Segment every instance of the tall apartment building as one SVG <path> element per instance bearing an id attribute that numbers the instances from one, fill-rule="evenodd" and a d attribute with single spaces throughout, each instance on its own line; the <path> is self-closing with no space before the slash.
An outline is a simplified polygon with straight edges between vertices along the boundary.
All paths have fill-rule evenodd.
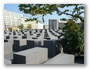
<path id="1" fill-rule="evenodd" d="M 13 12 L 5 10 L 4 11 L 4 27 L 5 29 L 13 27 L 19 27 L 17 26 L 21 25 L 22 22 L 21 21 L 23 15 L 21 14 L 20 14 Z"/>
<path id="2" fill-rule="evenodd" d="M 24 26 L 24 28 L 27 28 L 28 24 L 31 24 L 32 25 L 32 29 L 43 29 L 43 23 L 40 22 L 40 20 L 37 24 L 36 21 L 27 21 L 26 23 L 25 19 L 22 14 L 20 14 L 13 12 L 5 10 L 4 11 L 4 29 L 12 28 L 19 27 L 22 23 Z"/>
<path id="3" fill-rule="evenodd" d="M 66 25 L 64 24 L 68 22 L 66 21 L 58 22 L 58 20 L 56 19 L 49 19 L 49 29 L 59 29 L 64 27 Z"/>
<path id="4" fill-rule="evenodd" d="M 49 19 L 49 29 L 58 29 L 58 20 L 54 19 Z"/>

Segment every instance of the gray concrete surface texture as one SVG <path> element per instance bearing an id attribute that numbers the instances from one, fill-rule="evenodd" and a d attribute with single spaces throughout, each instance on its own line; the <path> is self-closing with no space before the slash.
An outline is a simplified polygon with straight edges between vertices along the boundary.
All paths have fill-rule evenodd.
<path id="1" fill-rule="evenodd" d="M 58 54 L 58 55 L 54 57 L 43 64 L 74 64 L 74 55 L 66 54 Z"/>
<path id="2" fill-rule="evenodd" d="M 48 49 L 47 48 L 43 48 L 38 47 L 34 48 L 26 50 L 19 52 L 15 53 L 14 56 L 14 60 L 16 64 L 39 64 L 44 62 L 48 60 Z"/>
<path id="3" fill-rule="evenodd" d="M 48 63 L 55 64 L 69 64 L 71 63 L 69 62 L 73 62 L 71 64 L 74 64 L 73 63 L 74 56 L 72 55 L 73 56 L 66 54 L 59 54 L 59 52 L 57 46 L 57 42 L 61 40 L 58 39 L 58 35 L 59 37 L 60 33 L 63 33 L 59 30 L 46 30 L 42 29 L 44 30 L 26 30 L 10 31 L 4 31 L 4 57 L 6 64 L 12 64 L 12 59 L 13 61 L 13 63 L 18 64 L 41 64 L 45 62 L 46 61 L 47 61 L 46 64 Z M 47 59 L 50 58 L 50 60 Z"/>

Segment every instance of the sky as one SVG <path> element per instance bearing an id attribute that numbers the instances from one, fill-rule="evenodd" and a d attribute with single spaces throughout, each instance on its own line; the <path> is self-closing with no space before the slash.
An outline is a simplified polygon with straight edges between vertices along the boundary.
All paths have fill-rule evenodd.
<path id="1" fill-rule="evenodd" d="M 27 16 L 31 16 L 28 14 L 28 15 L 23 13 L 23 12 L 19 10 L 18 5 L 20 4 L 4 4 L 4 10 L 6 10 L 14 12 L 21 14 L 22 14 L 27 17 Z M 60 19 L 66 17 L 66 18 L 70 18 L 70 16 L 62 15 L 58 16 L 55 11 L 54 13 L 53 11 L 53 14 L 51 15 L 48 14 L 44 17 L 45 21 L 43 24 L 45 25 L 49 25 L 48 24 L 49 19 L 57 19 L 60 23 Z M 42 18 L 38 18 L 38 20 L 42 21 Z M 71 8 L 68 8 L 72 10 L 72 6 Z"/>

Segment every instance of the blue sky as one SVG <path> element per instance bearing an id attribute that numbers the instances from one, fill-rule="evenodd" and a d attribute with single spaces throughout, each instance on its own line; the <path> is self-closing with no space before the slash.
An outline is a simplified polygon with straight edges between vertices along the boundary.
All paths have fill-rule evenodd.
<path id="1" fill-rule="evenodd" d="M 6 10 L 14 12 L 21 14 L 23 14 L 25 16 L 31 16 L 26 14 L 25 14 L 21 11 L 19 11 L 18 6 L 20 4 L 4 4 L 4 10 Z M 48 25 L 48 20 L 51 19 L 58 19 L 56 20 L 60 21 L 60 19 L 66 17 L 66 18 L 70 18 L 70 16 L 63 15 L 59 16 L 58 16 L 54 11 L 52 15 L 47 14 L 44 18 L 45 20 L 46 21 L 42 24 L 47 25 Z M 42 21 L 42 18 L 39 18 L 40 21 Z M 72 10 L 72 6 L 71 8 L 68 8 Z"/>

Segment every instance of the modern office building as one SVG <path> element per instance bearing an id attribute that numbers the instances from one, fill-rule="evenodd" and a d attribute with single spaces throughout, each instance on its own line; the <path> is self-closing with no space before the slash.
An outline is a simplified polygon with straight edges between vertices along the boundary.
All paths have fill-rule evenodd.
<path id="1" fill-rule="evenodd" d="M 64 27 L 66 25 L 64 24 L 68 22 L 67 21 L 63 21 L 59 22 L 58 21 L 57 19 L 49 19 L 49 29 L 59 29 Z"/>
<path id="2" fill-rule="evenodd" d="M 49 29 L 58 29 L 58 20 L 56 19 L 49 19 Z"/>
<path id="3" fill-rule="evenodd" d="M 5 10 L 4 11 L 4 27 L 5 29 L 10 28 L 17 27 L 22 24 L 21 20 L 23 16 L 22 14 L 17 13 Z"/>

